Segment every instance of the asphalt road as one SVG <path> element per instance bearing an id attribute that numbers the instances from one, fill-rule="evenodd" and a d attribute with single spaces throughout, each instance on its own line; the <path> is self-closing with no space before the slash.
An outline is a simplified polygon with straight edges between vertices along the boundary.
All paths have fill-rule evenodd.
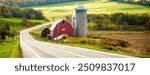
<path id="1" fill-rule="evenodd" d="M 45 42 L 38 41 L 32 37 L 29 33 L 29 31 L 40 27 L 45 26 L 51 23 L 46 23 L 38 26 L 23 30 L 20 33 L 20 45 L 22 50 L 22 54 L 24 58 L 134 58 L 134 57 L 123 55 L 110 53 L 98 51 L 92 50 L 90 49 L 80 48 L 68 46 L 56 44 Z"/>

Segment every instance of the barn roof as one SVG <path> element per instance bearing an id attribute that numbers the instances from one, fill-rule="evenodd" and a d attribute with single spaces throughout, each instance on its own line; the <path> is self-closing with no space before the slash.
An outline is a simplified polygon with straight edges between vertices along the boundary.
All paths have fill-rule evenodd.
<path id="1" fill-rule="evenodd" d="M 50 29 L 52 32 L 57 25 L 59 23 L 64 20 L 62 19 L 60 19 L 58 20 L 52 24 L 52 27 L 51 25 Z"/>
<path id="2" fill-rule="evenodd" d="M 41 30 L 49 29 L 48 30 L 50 29 L 46 27 Z"/>

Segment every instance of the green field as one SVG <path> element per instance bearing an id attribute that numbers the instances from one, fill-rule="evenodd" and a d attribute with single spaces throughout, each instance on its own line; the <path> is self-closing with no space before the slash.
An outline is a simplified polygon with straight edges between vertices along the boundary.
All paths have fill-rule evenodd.
<path id="1" fill-rule="evenodd" d="M 87 7 L 88 11 L 87 10 L 88 14 L 100 14 L 102 13 L 109 14 L 117 12 L 122 12 L 126 13 L 124 12 L 133 13 L 150 13 L 150 7 L 144 6 L 139 5 L 135 4 L 122 3 L 116 2 L 109 2 L 106 0 L 104 0 L 100 1 L 98 0 L 94 2 L 92 1 L 85 1 L 77 2 L 73 2 L 58 4 L 45 5 L 41 6 L 38 6 L 32 7 L 37 10 L 41 10 L 43 12 L 44 16 L 46 16 L 48 19 L 52 17 L 57 17 L 66 15 L 70 15 L 74 14 L 75 10 L 75 7 L 79 4 L 83 4 Z"/>
<path id="2" fill-rule="evenodd" d="M 15 33 L 15 35 L 14 39 L 7 36 L 5 41 L 1 40 L 0 41 L 0 58 L 10 58 L 8 57 L 13 58 L 18 58 L 22 57 L 21 54 L 20 46 L 19 41 L 19 31 L 23 29 L 28 28 L 22 25 L 21 24 L 21 19 L 17 18 L 0 18 L 0 28 L 1 26 L 4 22 L 8 22 L 10 25 L 10 30 L 11 34 L 12 32 Z M 29 20 L 33 23 L 43 23 L 46 21 L 42 20 Z M 14 26 L 14 32 L 13 31 L 13 24 Z"/>
<path id="3" fill-rule="evenodd" d="M 10 25 L 11 30 L 13 30 L 13 25 L 14 27 L 15 32 L 19 32 L 21 30 L 25 28 L 28 28 L 22 25 L 21 24 L 21 19 L 19 18 L 0 18 L 0 26 L 3 24 L 1 23 L 8 22 Z M 44 23 L 46 21 L 42 20 L 29 20 L 33 23 Z"/>

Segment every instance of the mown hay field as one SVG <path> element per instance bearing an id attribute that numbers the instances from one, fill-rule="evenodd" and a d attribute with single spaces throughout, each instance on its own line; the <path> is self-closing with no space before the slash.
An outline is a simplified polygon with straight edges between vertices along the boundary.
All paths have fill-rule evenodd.
<path id="1" fill-rule="evenodd" d="M 95 2 L 91 1 L 86 1 L 74 2 L 64 3 L 58 4 L 54 4 L 39 6 L 31 7 L 37 10 L 41 10 L 43 12 L 44 16 L 46 16 L 48 19 L 52 17 L 58 17 L 67 15 L 71 15 L 74 14 L 75 10 L 75 7 L 80 4 L 84 4 L 87 7 L 88 11 L 87 10 L 88 14 L 101 14 L 106 13 L 104 14 L 109 14 L 117 12 L 132 13 L 150 13 L 150 7 L 144 6 L 139 5 L 135 4 L 122 3 L 118 2 L 111 2 L 104 0 L 106 1 L 101 0 L 103 1 L 99 1 L 99 0 Z"/>

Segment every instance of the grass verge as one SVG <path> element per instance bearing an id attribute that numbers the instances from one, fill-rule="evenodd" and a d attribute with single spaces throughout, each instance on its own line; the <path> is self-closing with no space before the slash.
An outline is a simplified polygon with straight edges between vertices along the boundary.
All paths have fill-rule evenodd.
<path id="1" fill-rule="evenodd" d="M 98 46 L 86 44 L 63 44 L 64 45 L 72 46 L 77 47 L 90 49 L 98 51 L 108 52 L 117 54 L 121 54 L 125 55 L 138 57 L 143 58 L 150 58 L 150 54 L 142 55 L 144 54 L 133 54 L 119 51 L 109 50 L 101 46 Z M 60 43 L 58 44 L 62 44 L 63 43 Z"/>
<path id="2" fill-rule="evenodd" d="M 8 38 L 4 41 L 0 41 L 3 43 L 0 43 L 0 58 L 21 58 L 22 56 L 20 47 L 19 42 L 19 36 L 15 36 L 14 39 L 9 37 L 6 37 Z"/>

